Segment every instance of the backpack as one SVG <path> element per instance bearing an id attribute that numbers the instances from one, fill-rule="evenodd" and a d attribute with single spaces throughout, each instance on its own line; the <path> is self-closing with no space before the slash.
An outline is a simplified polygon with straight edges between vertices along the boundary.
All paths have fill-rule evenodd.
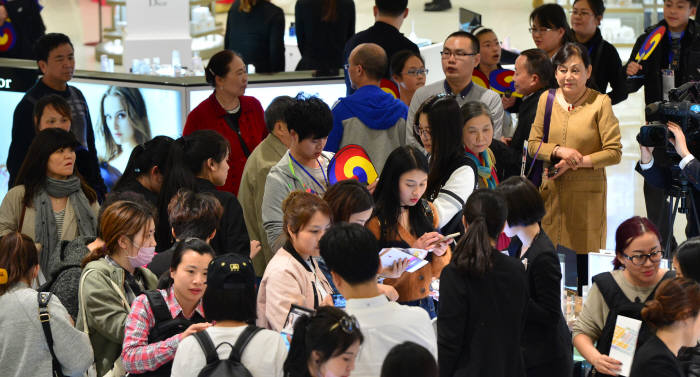
<path id="1" fill-rule="evenodd" d="M 617 316 L 620 315 L 639 320 L 642 320 L 641 311 L 644 307 L 645 303 L 653 298 L 659 284 L 665 280 L 675 277 L 675 272 L 668 270 L 646 299 L 642 302 L 633 302 L 629 300 L 619 286 L 614 280 L 612 273 L 606 272 L 594 276 L 592 280 L 598 287 L 609 309 L 609 313 L 606 319 L 604 327 L 599 338 L 598 337 L 596 348 L 601 354 L 608 355 L 610 351 L 613 336 L 616 324 Z M 641 346 L 648 339 L 654 334 L 652 330 L 643 320 L 637 341 L 637 347 Z M 608 376 L 596 371 L 593 367 L 590 376 Z"/>
<path id="2" fill-rule="evenodd" d="M 78 315 L 78 297 L 79 283 L 82 272 L 81 263 L 82 259 L 89 251 L 86 246 L 87 243 L 94 241 L 94 237 L 80 237 L 71 241 L 60 241 L 58 246 L 52 253 L 49 260 L 52 269 L 47 277 L 47 281 L 37 289 L 42 292 L 50 292 L 57 297 L 64 306 L 75 322 Z"/>
<path id="3" fill-rule="evenodd" d="M 168 305 L 162 295 L 157 289 L 144 292 L 148 300 L 151 309 L 154 315 L 155 325 L 149 330 L 148 339 L 148 343 L 150 344 L 165 340 L 175 335 L 182 333 L 192 324 L 205 322 L 205 319 L 195 311 L 190 319 L 180 318 L 172 318 Z M 171 376 L 172 360 L 157 368 L 158 369 L 140 374 L 142 376 Z"/>
<path id="4" fill-rule="evenodd" d="M 205 330 L 194 334 L 195 339 L 198 341 L 206 357 L 206 365 L 197 376 L 202 377 L 253 377 L 249 371 L 241 362 L 241 358 L 246 346 L 253 337 L 262 329 L 253 325 L 249 325 L 243 331 L 238 338 L 233 346 L 228 342 L 224 342 L 215 347 L 211 338 Z M 230 355 L 227 359 L 220 359 L 216 349 L 225 343 L 232 348 Z"/>

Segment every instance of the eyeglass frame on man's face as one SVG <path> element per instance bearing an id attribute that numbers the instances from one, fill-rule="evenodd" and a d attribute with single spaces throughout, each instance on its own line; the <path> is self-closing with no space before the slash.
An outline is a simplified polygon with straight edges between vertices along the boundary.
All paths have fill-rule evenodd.
<path id="1" fill-rule="evenodd" d="M 460 50 L 452 51 L 447 49 L 443 49 L 440 53 L 442 60 L 447 60 L 454 55 L 455 59 L 465 59 L 469 56 L 475 56 L 478 54 L 477 52 L 469 53 Z"/>
<path id="2" fill-rule="evenodd" d="M 643 254 L 630 256 L 624 253 L 621 255 L 626 259 L 630 261 L 633 265 L 637 266 L 641 266 L 645 264 L 647 260 L 651 261 L 653 263 L 658 263 L 662 259 L 663 255 L 663 250 L 657 250 L 647 254 Z M 634 260 L 641 260 L 642 262 L 638 264 Z M 658 255 L 658 259 L 654 260 L 653 258 L 657 258 Z"/>

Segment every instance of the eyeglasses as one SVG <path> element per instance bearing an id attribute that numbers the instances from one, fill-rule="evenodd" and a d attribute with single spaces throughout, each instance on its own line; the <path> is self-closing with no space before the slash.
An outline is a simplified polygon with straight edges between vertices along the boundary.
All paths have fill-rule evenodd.
<path id="1" fill-rule="evenodd" d="M 626 259 L 630 261 L 633 265 L 640 266 L 645 264 L 647 259 L 651 261 L 652 263 L 656 263 L 660 261 L 662 257 L 663 252 L 662 250 L 658 250 L 647 254 L 643 254 L 631 256 L 624 254 L 623 255 Z"/>
<path id="2" fill-rule="evenodd" d="M 587 11 L 583 10 L 572 9 L 570 12 L 571 15 L 574 16 L 588 17 L 588 16 L 592 15 L 592 12 Z"/>
<path id="3" fill-rule="evenodd" d="M 406 72 L 406 74 L 414 76 L 418 76 L 427 75 L 429 71 L 428 69 L 424 68 L 420 69 L 411 69 Z"/>
<path id="4" fill-rule="evenodd" d="M 550 31 L 551 31 L 555 30 L 551 28 L 532 28 L 532 27 L 528 29 L 531 34 L 539 34 Z"/>
<path id="5" fill-rule="evenodd" d="M 478 54 L 476 53 L 466 53 L 468 52 L 457 50 L 459 51 L 442 50 L 444 51 L 440 51 L 441 56 L 443 60 L 446 60 L 453 56 L 457 59 L 464 59 L 469 56 L 474 56 Z"/>
<path id="6" fill-rule="evenodd" d="M 426 138 L 426 137 L 429 138 L 430 136 L 431 129 L 428 127 L 413 126 L 416 133 L 417 134 L 421 137 Z"/>
<path id="7" fill-rule="evenodd" d="M 359 329 L 359 324 L 355 316 L 345 315 L 336 323 L 329 329 L 329 333 L 333 331 L 337 328 L 340 327 L 345 333 L 350 334 Z"/>

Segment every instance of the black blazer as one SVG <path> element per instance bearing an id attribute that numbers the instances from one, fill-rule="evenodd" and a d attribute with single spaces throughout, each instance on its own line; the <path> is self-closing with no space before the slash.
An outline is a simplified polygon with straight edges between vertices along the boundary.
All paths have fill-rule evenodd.
<path id="1" fill-rule="evenodd" d="M 655 335 L 636 350 L 633 361 L 629 377 L 684 377 L 680 365 L 677 359 L 661 340 Z"/>
<path id="2" fill-rule="evenodd" d="M 285 68 L 284 41 L 285 20 L 283 10 L 267 0 L 258 1 L 252 8 L 249 14 L 239 11 L 240 0 L 236 0 L 232 5 L 228 13 L 224 44 L 226 49 L 235 51 L 242 55 L 246 64 L 253 64 L 256 68 L 256 72 L 264 73 L 277 72 L 283 72 Z"/>
<path id="3" fill-rule="evenodd" d="M 572 359 L 572 339 L 561 309 L 561 282 L 562 276 L 558 257 L 554 245 L 546 233 L 540 231 L 524 255 L 520 257 L 522 242 L 518 237 L 513 237 L 509 247 L 509 253 L 522 262 L 527 261 L 526 267 L 529 293 L 528 311 L 526 324 L 522 342 L 523 356 L 527 368 L 538 367 L 563 358 Z"/>
<path id="4" fill-rule="evenodd" d="M 404 50 L 409 50 L 419 54 L 419 50 L 416 44 L 412 42 L 401 33 L 393 26 L 383 22 L 376 22 L 373 26 L 354 35 L 346 44 L 344 50 L 344 59 L 343 63 L 348 63 L 349 56 L 353 49 L 360 44 L 365 43 L 375 43 L 382 47 L 385 51 L 390 62 L 393 55 L 397 52 Z M 345 78 L 348 96 L 354 92 L 350 83 L 349 77 L 346 73 Z M 389 71 L 389 65 L 388 63 L 384 78 L 391 79 Z"/>
<path id="5" fill-rule="evenodd" d="M 602 93 L 606 92 L 609 83 L 612 90 L 606 94 L 611 98 L 613 105 L 623 101 L 627 98 L 626 74 L 622 66 L 621 60 L 616 48 L 611 44 L 603 39 L 599 28 L 594 35 L 587 43 L 583 44 L 588 50 L 591 59 L 592 67 L 592 75 L 591 80 L 594 85 L 590 86 Z"/>
<path id="6" fill-rule="evenodd" d="M 197 193 L 207 192 L 213 194 L 219 201 L 224 209 L 222 217 L 215 236 L 211 241 L 211 245 L 218 255 L 230 253 L 234 253 L 248 256 L 250 252 L 250 241 L 244 221 L 243 213 L 240 204 L 235 195 L 229 192 L 217 190 L 215 186 L 209 181 L 197 177 Z"/>
<path id="7" fill-rule="evenodd" d="M 481 278 L 473 277 L 459 270 L 452 262 L 443 269 L 440 281 L 440 304 L 437 321 L 438 335 L 438 358 L 440 377 L 449 377 L 458 376 L 521 377 L 526 375 L 520 347 L 522 333 L 525 322 L 528 300 L 527 283 L 525 271 L 521 262 L 493 250 L 493 268 Z"/>
<path id="8" fill-rule="evenodd" d="M 671 166 L 664 166 L 655 159 L 652 167 L 646 170 L 642 170 L 639 161 L 634 169 L 644 177 L 645 181 L 651 185 L 663 189 L 669 189 L 672 183 Z M 681 172 L 688 180 L 690 191 L 698 213 L 700 214 L 700 162 L 695 158 L 688 163 Z M 688 222 L 686 228 L 686 236 L 689 238 L 699 236 L 696 225 L 698 220 L 692 210 L 686 215 Z M 656 148 L 654 152 L 658 149 L 662 148 Z"/>
<path id="9" fill-rule="evenodd" d="M 295 70 L 337 70 L 343 68 L 343 52 L 345 44 L 355 34 L 355 5 L 353 0 L 336 0 L 336 20 L 329 22 L 322 21 L 323 13 L 321 0 L 297 0 L 295 7 L 295 26 L 298 45 L 302 57 Z"/>

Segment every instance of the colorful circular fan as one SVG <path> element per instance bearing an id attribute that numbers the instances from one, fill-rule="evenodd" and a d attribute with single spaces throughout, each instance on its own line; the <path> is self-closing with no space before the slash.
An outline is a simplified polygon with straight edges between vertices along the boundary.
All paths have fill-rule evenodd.
<path id="1" fill-rule="evenodd" d="M 491 72 L 489 76 L 490 89 L 500 94 L 511 95 L 517 97 L 522 97 L 522 94 L 516 92 L 513 79 L 514 71 L 506 69 L 499 69 Z"/>
<path id="2" fill-rule="evenodd" d="M 8 20 L 0 27 L 0 52 L 5 52 L 13 48 L 16 42 L 16 33 L 12 25 Z"/>
<path id="3" fill-rule="evenodd" d="M 398 88 L 395 83 L 390 80 L 384 78 L 380 80 L 380 88 L 387 93 L 388 93 L 394 96 L 394 98 L 398 99 L 399 97 L 399 92 Z"/>
<path id="4" fill-rule="evenodd" d="M 472 81 L 476 84 L 487 89 L 491 88 L 489 87 L 489 81 L 485 74 L 478 69 L 474 68 L 472 76 Z"/>
<path id="5" fill-rule="evenodd" d="M 350 144 L 340 149 L 333 157 L 328 166 L 328 178 L 331 185 L 343 180 L 350 179 L 356 179 L 366 184 L 374 183 L 378 176 L 376 170 L 365 150 L 360 145 Z"/>
<path id="6" fill-rule="evenodd" d="M 639 62 L 647 59 L 652 53 L 660 43 L 666 31 L 666 26 L 661 25 L 650 33 L 647 37 L 641 48 L 639 50 L 635 58 L 636 61 Z"/>

